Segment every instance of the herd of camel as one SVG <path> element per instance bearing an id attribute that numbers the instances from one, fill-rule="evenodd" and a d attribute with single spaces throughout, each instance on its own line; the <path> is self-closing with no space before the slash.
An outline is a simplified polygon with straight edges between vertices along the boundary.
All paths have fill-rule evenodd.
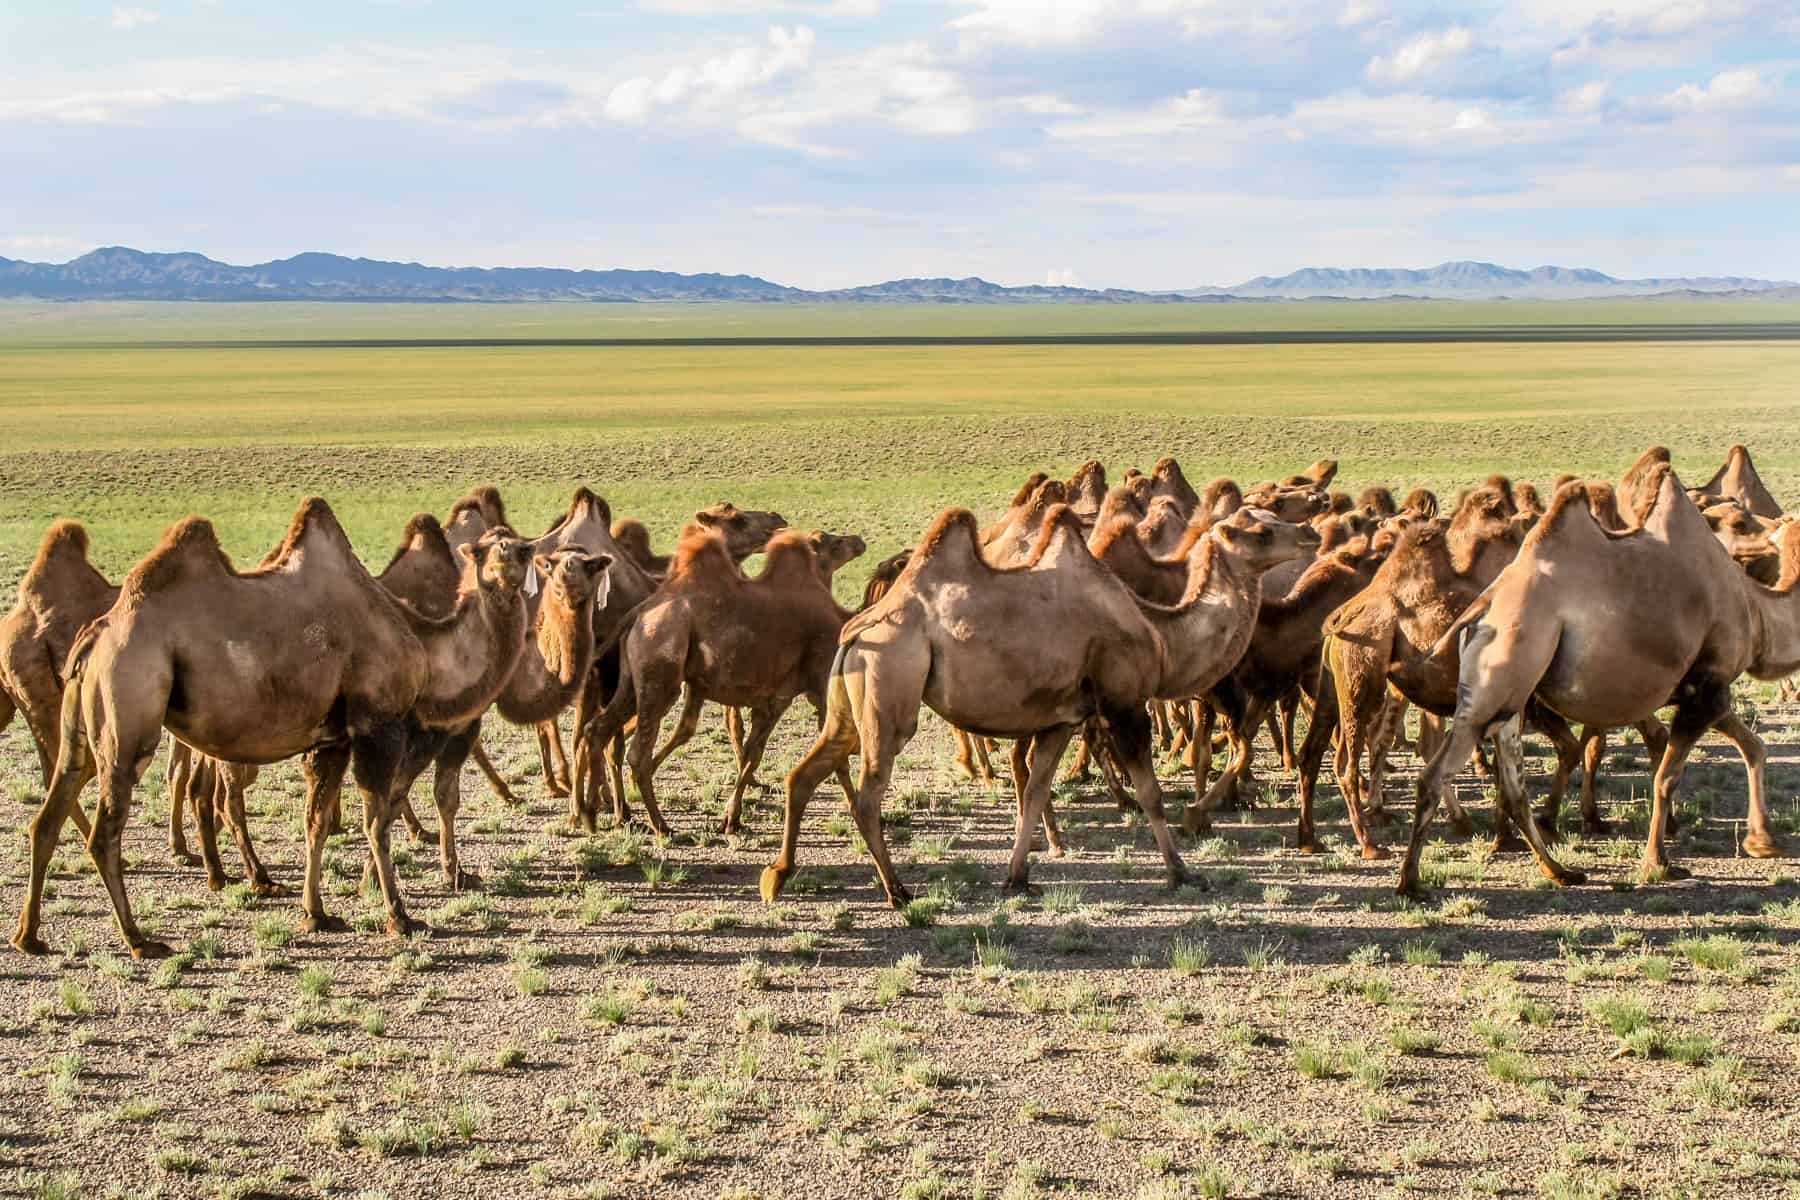
<path id="1" fill-rule="evenodd" d="M 1580 759 L 1583 828 L 1604 830 L 1593 788 L 1608 731 L 1637 728 L 1657 762 L 1643 869 L 1646 880 L 1683 875 L 1668 857 L 1672 796 L 1693 745 L 1710 730 L 1735 743 L 1749 773 L 1747 854 L 1777 856 L 1763 790 L 1764 746 L 1730 702 L 1736 678 L 1783 679 L 1800 667 L 1800 542 L 1739 445 L 1703 487 L 1683 488 L 1664 448 L 1648 450 L 1616 484 L 1562 476 L 1549 493 L 1496 475 L 1443 511 L 1431 491 L 1333 491 L 1334 460 L 1253 488 L 1223 478 L 1196 492 L 1170 457 L 1109 487 L 1103 465 L 1089 461 L 1067 482 L 1034 473 L 992 526 L 957 508 L 939 514 L 916 547 L 879 563 L 854 614 L 834 600 L 833 575 L 867 550 L 861 537 L 789 530 L 781 515 L 719 503 L 694 514 L 668 556 L 585 486 L 542 536 L 518 535 L 495 488 L 477 487 L 440 520 L 416 515 L 381 573 L 367 571 L 325 500 L 304 500 L 282 542 L 255 568 L 238 570 L 203 517 L 183 519 L 116 587 L 89 563 L 86 530 L 66 519 L 50 527 L 0 630 L 0 728 L 20 710 L 38 750 L 47 794 L 31 826 L 31 875 L 13 946 L 38 954 L 42 888 L 64 822 L 79 825 L 134 956 L 169 953 L 136 926 L 125 889 L 120 844 L 133 790 L 169 732 L 170 850 L 189 866 L 184 814 L 191 809 L 211 887 L 225 886 L 216 829 L 229 828 L 255 891 L 278 892 L 249 837 L 243 799 L 260 765 L 300 756 L 307 786 L 302 930 L 343 927 L 325 910 L 320 879 L 347 772 L 360 794 L 368 857 L 394 933 L 412 932 L 388 846 L 396 817 L 425 839 L 407 795 L 429 767 L 446 885 L 466 887 L 454 836 L 462 766 L 472 757 L 503 800 L 515 799 L 479 746 L 484 716 L 536 728 L 547 786 L 569 799 L 572 829 L 632 820 L 622 775 L 628 763 L 649 827 L 666 835 L 653 776 L 694 731 L 707 701 L 723 707 L 738 765 L 722 828 L 734 832 L 773 727 L 800 696 L 818 710 L 819 735 L 788 778 L 781 847 L 760 888 L 773 901 L 795 868 L 800 822 L 813 791 L 837 777 L 891 905 L 910 899 L 889 858 L 879 815 L 895 761 L 927 706 L 955 728 L 960 769 L 991 781 L 994 739 L 1009 739 L 1017 808 L 1008 887 L 1028 887 L 1028 853 L 1040 825 L 1051 855 L 1064 850 L 1050 800 L 1064 751 L 1080 739 L 1072 776 L 1097 770 L 1117 800 L 1147 818 L 1173 884 L 1189 879 L 1163 809 L 1157 751 L 1180 755 L 1195 774 L 1184 830 L 1202 834 L 1219 806 L 1244 802 L 1257 734 L 1266 726 L 1298 784 L 1297 848 L 1314 853 L 1313 792 L 1327 748 L 1362 857 L 1379 859 L 1384 766 L 1416 707 L 1422 772 L 1399 890 L 1418 893 L 1420 851 L 1440 801 L 1465 836 L 1473 831 L 1450 782 L 1481 748 L 1497 789 L 1496 847 L 1525 846 L 1558 885 L 1583 880 L 1552 857 L 1563 793 Z M 1521 735 L 1548 736 L 1558 762 L 1538 811 L 1526 802 Z M 557 722 L 572 707 L 575 739 L 565 755 Z M 682 703 L 671 741 L 656 746 L 663 719 Z M 100 791 L 91 822 L 78 801 L 92 780 Z M 1312 715 L 1298 751 L 1293 736 L 1301 708 Z M 1215 727 L 1226 754 L 1214 779 Z"/>

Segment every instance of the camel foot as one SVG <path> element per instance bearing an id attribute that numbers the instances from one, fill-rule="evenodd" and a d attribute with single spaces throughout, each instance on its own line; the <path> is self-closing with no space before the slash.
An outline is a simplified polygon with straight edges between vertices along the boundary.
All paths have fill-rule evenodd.
<path id="1" fill-rule="evenodd" d="M 34 934 L 16 934 L 11 941 L 12 946 L 21 953 L 34 956 L 43 956 L 51 953 L 50 947 L 40 938 Z"/>
<path id="2" fill-rule="evenodd" d="M 222 891 L 229 884 L 236 882 L 235 878 L 220 874 L 222 875 L 209 875 L 207 883 L 209 890 L 216 893 Z"/>
<path id="3" fill-rule="evenodd" d="M 1468 838 L 1473 837 L 1477 831 L 1473 821 L 1465 811 L 1450 822 L 1450 828 L 1457 837 Z"/>
<path id="4" fill-rule="evenodd" d="M 1321 854 L 1321 848 L 1313 836 L 1308 834 L 1298 836 L 1295 848 L 1297 853 L 1310 856 Z"/>
<path id="5" fill-rule="evenodd" d="M 1205 814 L 1190 814 L 1183 820 L 1183 831 L 1190 836 L 1199 836 L 1208 835 L 1213 832 L 1213 826 L 1209 816 Z"/>
<path id="6" fill-rule="evenodd" d="M 264 898 L 279 897 L 287 894 L 287 889 L 284 885 L 266 878 L 253 880 L 250 886 L 253 895 Z"/>
<path id="7" fill-rule="evenodd" d="M 1360 852 L 1360 856 L 1363 861 L 1384 861 L 1392 858 L 1392 851 L 1384 847 L 1374 844 L 1362 845 Z"/>
<path id="8" fill-rule="evenodd" d="M 1771 858 L 1785 856 L 1785 848 L 1779 840 L 1767 833 L 1751 833 L 1743 839 L 1742 848 L 1747 855 L 1757 858 Z"/>
<path id="9" fill-rule="evenodd" d="M 170 957 L 174 952 L 168 944 L 156 940 L 146 939 L 130 947 L 130 951 L 133 958 L 138 959 L 162 959 Z"/>
<path id="10" fill-rule="evenodd" d="M 1428 901 L 1430 897 L 1430 891 L 1419 884 L 1417 880 L 1410 880 L 1403 878 L 1397 885 L 1395 891 L 1397 896 L 1421 903 Z"/>
<path id="11" fill-rule="evenodd" d="M 435 844 L 438 839 L 422 827 L 410 830 L 413 843 L 417 846 L 423 846 Z"/>
<path id="12" fill-rule="evenodd" d="M 571 792 L 567 786 L 553 780 L 548 780 L 545 785 L 549 796 L 556 798 L 567 798 Z M 501 798 L 505 803 L 517 807 L 523 807 L 523 802 L 509 792 L 502 794 Z"/>
<path id="13" fill-rule="evenodd" d="M 1692 878 L 1692 872 L 1685 868 L 1669 863 L 1655 864 L 1646 862 L 1640 873 L 1640 883 L 1649 884 L 1660 882 L 1679 882 Z"/>
<path id="14" fill-rule="evenodd" d="M 430 936 L 431 930 L 427 923 L 404 914 L 389 917 L 387 924 L 387 929 L 390 935 L 398 937 Z"/>
<path id="15" fill-rule="evenodd" d="M 719 828 L 720 835 L 731 836 L 740 833 L 742 827 L 740 821 L 728 817 L 721 821 Z"/>
<path id="16" fill-rule="evenodd" d="M 298 931 L 305 934 L 348 932 L 349 924 L 342 918 L 322 913 L 320 914 L 303 916 L 298 924 Z"/>
<path id="17" fill-rule="evenodd" d="M 773 903 L 780 897 L 788 872 L 771 866 L 762 872 L 760 879 L 760 893 L 764 903 Z"/>
<path id="18" fill-rule="evenodd" d="M 1060 842 L 1050 843 L 1045 852 L 1047 856 L 1053 859 L 1061 859 L 1067 857 L 1067 850 L 1065 845 Z"/>
<path id="19" fill-rule="evenodd" d="M 1009 877 L 998 885 L 1001 890 L 1009 894 L 1019 895 L 1038 896 L 1042 895 L 1042 888 L 1029 882 L 1028 879 L 1013 879 Z"/>
<path id="20" fill-rule="evenodd" d="M 1210 889 L 1203 875 L 1192 875 L 1182 867 L 1175 867 L 1168 870 L 1165 877 L 1167 886 L 1172 890 L 1191 885 L 1202 892 Z"/>
<path id="21" fill-rule="evenodd" d="M 184 847 L 171 847 L 171 856 L 174 863 L 177 867 L 193 868 L 203 865 L 203 861 L 200 856 L 188 850 Z"/>
<path id="22" fill-rule="evenodd" d="M 1515 833 L 1510 833 L 1505 836 L 1497 838 L 1490 844 L 1490 853 L 1525 852 L 1530 849 L 1529 844 L 1520 836 Z"/>
<path id="23" fill-rule="evenodd" d="M 466 890 L 475 890 L 481 888 L 481 877 L 476 872 L 458 867 L 451 872 L 446 874 L 445 880 L 447 888 L 454 893 L 459 893 Z"/>
<path id="24" fill-rule="evenodd" d="M 1549 876 L 1558 887 L 1580 886 L 1587 883 L 1588 878 L 1585 872 L 1568 868 L 1563 868 L 1561 873 Z"/>
<path id="25" fill-rule="evenodd" d="M 1611 834 L 1613 830 L 1613 824 L 1602 817 L 1584 817 L 1582 821 L 1582 831 L 1585 836 L 1602 836 Z"/>
<path id="26" fill-rule="evenodd" d="M 901 909 L 912 902 L 914 894 L 911 890 L 902 885 L 896 885 L 895 889 L 887 893 L 887 901 L 891 909 Z"/>

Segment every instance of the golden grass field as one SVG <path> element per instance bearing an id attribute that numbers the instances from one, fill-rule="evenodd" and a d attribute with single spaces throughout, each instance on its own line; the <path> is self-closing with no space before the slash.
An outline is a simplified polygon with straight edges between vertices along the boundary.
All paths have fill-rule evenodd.
<path id="1" fill-rule="evenodd" d="M 886 817 L 899 868 L 921 899 L 889 911 L 833 789 L 816 798 L 786 901 L 764 906 L 754 881 L 774 852 L 780 792 L 752 797 L 741 838 L 712 834 L 731 768 L 723 731 L 714 714 L 658 778 L 675 837 L 567 836 L 527 732 L 491 722 L 486 743 L 527 804 L 506 809 L 466 770 L 460 838 L 480 891 L 447 893 L 430 849 L 395 838 L 407 901 L 434 934 L 400 943 L 383 935 L 354 838 L 333 840 L 327 902 L 357 926 L 347 935 L 297 937 L 293 898 L 262 899 L 170 861 L 159 763 L 144 780 L 127 838 L 128 884 L 145 929 L 183 952 L 159 965 L 128 960 L 82 846 L 66 836 L 49 880 L 45 959 L 0 955 L 0 1195 L 404 1199 L 426 1196 L 1006 1197 L 1736 1197 L 1799 1193 L 1800 867 L 1737 856 L 1745 777 L 1730 749 L 1708 742 L 1683 783 L 1685 885 L 1637 886 L 1649 766 L 1635 741 L 1614 748 L 1600 782 L 1614 837 L 1570 840 L 1559 853 L 1595 882 L 1563 893 L 1544 888 L 1526 859 L 1441 833 L 1426 853 L 1427 903 L 1395 898 L 1392 866 L 1354 857 L 1334 787 L 1321 786 L 1322 857 L 1292 852 L 1292 782 L 1264 751 L 1248 809 L 1182 850 L 1209 888 L 1167 891 L 1148 831 L 1088 785 L 1058 787 L 1071 857 L 1034 862 L 1035 897 L 997 891 L 1012 834 L 1009 797 L 957 778 L 936 720 L 900 758 Z M 0 306 L 0 583 L 12 586 L 53 516 L 88 521 L 99 565 L 116 578 L 180 515 L 209 513 L 239 560 L 261 557 L 304 494 L 329 496 L 367 561 L 382 564 L 407 516 L 492 480 L 532 534 L 585 482 L 669 544 L 685 512 L 717 498 L 781 510 L 793 524 L 865 534 L 871 554 L 840 574 L 845 596 L 945 504 L 996 513 L 1022 477 L 1100 456 L 1115 474 L 1173 452 L 1196 482 L 1227 472 L 1248 483 L 1336 455 L 1342 486 L 1427 483 L 1448 491 L 1498 470 L 1542 483 L 1563 469 L 1615 477 L 1648 444 L 1667 443 L 1688 476 L 1709 474 L 1731 442 L 1746 441 L 1778 498 L 1800 495 L 1800 342 L 1243 346 L 174 348 L 141 342 L 372 336 L 637 336 L 652 326 L 687 331 L 1065 332 L 1343 324 L 1346 306 L 798 313 L 721 307 Z M 1431 324 L 1794 319 L 1786 307 L 1355 306 L 1360 320 Z M 1800 850 L 1800 716 L 1759 685 L 1741 697 L 1770 741 L 1770 797 L 1778 831 Z M 12 817 L 0 854 L 0 894 L 13 917 L 26 875 L 24 828 L 41 787 L 19 722 L 0 737 L 0 791 Z M 284 763 L 252 789 L 250 825 L 277 880 L 299 884 L 301 776 Z M 810 714 L 795 710 L 771 742 L 762 777 L 775 785 L 809 743 Z M 1402 755 L 1389 810 L 1404 813 L 1416 762 Z M 1469 773 L 1458 787 L 1485 816 L 1486 782 Z M 1188 781 L 1171 765 L 1164 784 L 1179 807 Z"/>

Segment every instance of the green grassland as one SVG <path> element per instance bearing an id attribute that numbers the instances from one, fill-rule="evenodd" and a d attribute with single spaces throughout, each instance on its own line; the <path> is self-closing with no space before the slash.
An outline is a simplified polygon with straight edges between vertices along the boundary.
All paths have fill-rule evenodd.
<path id="1" fill-rule="evenodd" d="M 1687 474 L 1704 477 L 1734 440 L 1748 442 L 1778 495 L 1800 490 L 1800 436 L 1794 421 L 1800 342 L 1145 346 L 1138 345 L 274 348 L 173 348 L 132 342 L 368 337 L 573 336 L 637 336 L 654 327 L 695 335 L 877 332 L 920 335 L 1228 328 L 1234 322 L 1402 321 L 1429 324 L 1603 323 L 1627 314 L 1711 321 L 1792 319 L 1796 306 L 1623 304 L 1062 306 L 1044 308 L 574 305 L 0 305 L 0 585 L 17 579 L 49 519 L 72 514 L 91 524 L 97 561 L 114 576 L 143 553 L 168 523 L 195 510 L 213 516 L 233 554 L 254 558 L 278 538 L 298 497 L 317 492 L 331 498 L 364 555 L 380 561 L 412 511 L 444 509 L 471 482 L 499 483 L 527 531 L 550 523 L 576 483 L 588 482 L 667 545 L 687 511 L 718 498 L 779 509 L 794 525 L 861 532 L 883 553 L 908 543 L 937 509 L 956 503 L 991 512 L 1029 470 L 1065 471 L 1098 456 L 1116 473 L 1173 452 L 1197 482 L 1225 472 L 1249 481 L 1286 472 L 1326 454 L 1343 460 L 1343 485 L 1426 483 L 1450 490 L 1498 470 L 1541 481 L 1564 469 L 1613 477 L 1647 444 L 1668 443 Z"/>

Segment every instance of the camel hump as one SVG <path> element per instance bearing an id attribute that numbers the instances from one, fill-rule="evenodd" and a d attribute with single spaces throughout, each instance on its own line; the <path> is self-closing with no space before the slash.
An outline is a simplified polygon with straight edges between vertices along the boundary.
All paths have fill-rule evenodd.
<path id="1" fill-rule="evenodd" d="M 1084 531 L 1078 516 L 1070 505 L 1058 503 L 1048 510 L 1027 560 L 1027 565 L 1036 565 L 1060 538 L 1068 538 L 1085 549 Z"/>
<path id="2" fill-rule="evenodd" d="M 576 519 L 585 511 L 590 510 L 596 514 L 602 523 L 610 529 L 612 519 L 609 505 L 604 499 L 585 485 L 580 485 L 573 494 L 565 519 L 565 523 Z"/>
<path id="3" fill-rule="evenodd" d="M 927 562 L 942 558 L 965 559 L 972 562 L 981 560 L 978 524 L 972 512 L 963 508 L 949 508 L 940 513 L 929 526 L 909 559 L 906 571 L 921 569 Z"/>
<path id="4" fill-rule="evenodd" d="M 477 485 L 471 489 L 466 499 L 472 502 L 490 525 L 509 525 L 505 505 L 498 488 L 490 483 Z"/>
<path id="5" fill-rule="evenodd" d="M 1090 543 L 1090 548 L 1095 557 L 1104 559 L 1115 545 L 1138 542 L 1137 533 L 1138 523 L 1128 514 L 1114 515 L 1097 526 L 1093 532 Z"/>
<path id="6" fill-rule="evenodd" d="M 1232 511 L 1242 503 L 1242 493 L 1238 484 L 1230 477 L 1219 477 L 1209 482 L 1202 496 L 1202 506 L 1211 511 L 1217 511 L 1221 503 L 1228 503 Z"/>
<path id="7" fill-rule="evenodd" d="M 156 547 L 127 574 L 122 586 L 125 595 L 134 598 L 168 588 L 194 575 L 230 570 L 212 523 L 204 517 L 190 516 L 170 527 Z"/>
<path id="8" fill-rule="evenodd" d="M 763 549 L 764 566 L 756 581 L 787 587 L 800 585 L 804 582 L 820 584 L 816 554 L 810 536 L 791 530 L 784 529 L 773 535 Z"/>
<path id="9" fill-rule="evenodd" d="M 1584 481 L 1577 479 L 1563 484 L 1556 492 L 1545 514 L 1527 539 L 1534 545 L 1555 534 L 1569 517 L 1571 512 L 1585 515 L 1590 522 L 1599 523 L 1595 520 L 1594 507 L 1597 500 L 1590 493 L 1590 486 Z"/>
<path id="10" fill-rule="evenodd" d="M 1017 507 L 1027 502 L 1038 488 L 1042 484 L 1048 479 L 1047 474 L 1041 471 L 1032 473 L 1015 493 L 1008 507 Z"/>
<path id="11" fill-rule="evenodd" d="M 421 512 L 412 516 L 404 527 L 402 541 L 404 547 L 415 547 L 420 549 L 441 548 L 445 554 L 449 554 L 449 545 L 443 526 L 433 514 Z"/>
<path id="12" fill-rule="evenodd" d="M 76 519 L 59 519 L 51 524 L 44 535 L 37 552 L 20 583 L 20 595 L 24 596 L 37 590 L 48 579 L 60 570 L 72 565 L 88 568 L 89 538 L 84 526 Z"/>
<path id="13" fill-rule="evenodd" d="M 327 501 L 315 496 L 303 499 L 297 508 L 288 530 L 281 542 L 262 560 L 261 567 L 273 567 L 285 562 L 290 555 L 304 543 L 327 546 L 353 558 L 355 553 L 349 539 Z"/>

